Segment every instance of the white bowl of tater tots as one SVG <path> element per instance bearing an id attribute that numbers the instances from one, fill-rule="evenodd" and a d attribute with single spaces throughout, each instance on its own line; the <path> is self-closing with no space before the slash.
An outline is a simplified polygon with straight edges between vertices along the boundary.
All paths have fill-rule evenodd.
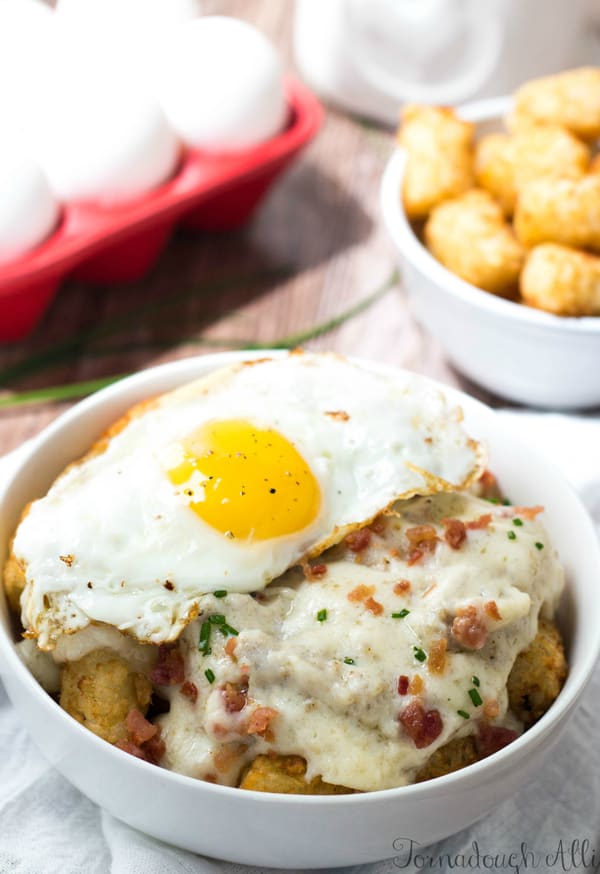
<path id="1" fill-rule="evenodd" d="M 405 283 L 416 318 L 442 343 L 451 362 L 472 380 L 504 398 L 532 406 L 562 409 L 588 408 L 600 404 L 600 380 L 596 374 L 600 351 L 600 159 L 597 152 L 600 133 L 600 69 L 584 68 L 527 83 L 512 96 L 473 103 L 459 109 L 419 106 L 405 106 L 398 135 L 399 147 L 389 161 L 382 181 L 381 200 L 385 222 L 401 258 Z"/>
<path id="2" fill-rule="evenodd" d="M 289 868 L 330 867 L 398 857 L 410 846 L 425 845 L 467 827 L 541 773 L 543 757 L 554 747 L 586 686 L 600 645 L 600 602 L 596 596 L 600 554 L 594 528 L 579 499 L 553 466 L 499 422 L 491 410 L 463 393 L 399 369 L 324 354 L 235 352 L 181 360 L 137 374 L 87 399 L 56 420 L 23 451 L 0 492 L 0 676 L 19 716 L 39 748 L 70 782 L 116 817 L 152 836 L 188 850 L 240 863 Z M 254 591 L 246 576 L 281 553 L 281 534 L 235 542 L 249 505 L 292 506 L 298 488 L 315 512 L 336 504 L 337 479 L 344 494 L 322 553 L 293 568 L 294 554 L 283 557 L 284 574 Z M 199 517 L 194 474 L 200 451 L 218 467 L 216 493 L 239 466 L 246 485 L 231 492 L 232 517 Z M 294 429 L 305 461 L 288 477 Z M 233 580 L 218 582 L 234 557 L 238 564 Z M 200 447 L 226 436 L 227 452 Z M 367 485 L 355 499 L 346 499 L 353 482 Z M 306 528 L 294 516 L 290 543 Z M 263 422 L 248 431 L 240 414 Z M 231 454 L 233 436 L 248 448 Z M 289 394 L 290 375 L 303 390 Z M 332 444 L 318 452 L 317 434 Z M 394 456 L 419 463 L 393 466 Z M 280 522 L 266 508 L 265 525 Z M 203 415 L 211 429 L 199 434 Z"/>

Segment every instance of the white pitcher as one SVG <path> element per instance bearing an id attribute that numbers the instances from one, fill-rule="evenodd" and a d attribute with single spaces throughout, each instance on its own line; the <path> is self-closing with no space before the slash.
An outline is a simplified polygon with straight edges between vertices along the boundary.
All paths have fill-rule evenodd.
<path id="1" fill-rule="evenodd" d="M 318 93 L 342 107 L 383 122 L 396 123 L 399 106 L 408 100 L 448 105 L 509 92 L 527 79 L 581 64 L 600 63 L 600 0 L 296 0 L 294 40 L 296 60 L 301 73 Z"/>

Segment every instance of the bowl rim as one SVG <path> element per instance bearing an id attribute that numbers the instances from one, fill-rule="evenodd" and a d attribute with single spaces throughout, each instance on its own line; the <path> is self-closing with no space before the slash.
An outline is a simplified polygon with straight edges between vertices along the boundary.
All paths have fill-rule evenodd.
<path id="1" fill-rule="evenodd" d="M 407 154 L 400 146 L 396 146 L 385 167 L 380 186 L 380 210 L 389 234 L 403 257 L 440 288 L 465 305 L 479 308 L 493 316 L 526 325 L 532 329 L 546 332 L 596 335 L 600 335 L 600 316 L 559 316 L 518 303 L 484 291 L 454 274 L 441 264 L 418 239 L 407 217 L 400 197 Z M 511 107 L 512 98 L 505 96 L 466 103 L 457 109 L 458 115 L 465 120 L 478 124 L 502 119 Z"/>
<path id="2" fill-rule="evenodd" d="M 215 793 L 231 799 L 246 799 L 263 804 L 308 805 L 323 807 L 379 803 L 382 799 L 421 798 L 433 792 L 447 794 L 469 779 L 483 782 L 494 773 L 505 770 L 525 756 L 533 746 L 561 726 L 571 714 L 576 703 L 589 681 L 600 651 L 600 628 L 594 644 L 580 657 L 577 669 L 578 681 L 564 687 L 558 702 L 554 702 L 542 718 L 507 747 L 460 770 L 420 783 L 347 795 L 307 796 L 279 793 L 267 793 L 210 783 L 147 763 L 122 751 L 98 737 L 75 720 L 44 690 L 17 654 L 14 641 L 0 624 L 0 653 L 5 665 L 0 677 L 9 672 L 64 725 L 66 733 L 76 731 L 82 743 L 89 743 L 102 755 L 112 756 L 114 764 L 120 763 L 121 768 L 136 768 L 155 780 L 163 780 L 191 791 Z M 75 405 L 54 420 L 28 443 L 25 449 L 18 453 L 15 467 L 0 485 L 0 511 L 12 486 L 43 451 L 46 442 L 64 429 L 74 429 L 81 417 L 110 405 L 121 396 L 169 377 L 181 383 L 206 374 L 219 367 L 254 358 L 277 358 L 290 354 L 285 350 L 261 350 L 214 353 L 181 359 L 145 369 L 108 386 Z M 496 417 L 495 411 L 480 401 L 459 390 L 426 376 L 391 365 L 351 356 L 352 362 L 396 377 L 407 373 L 424 380 L 442 392 L 451 404 L 465 405 L 491 421 Z M 582 512 L 578 523 L 587 528 L 586 534 L 600 567 L 600 546 L 593 523 L 574 489 L 560 471 L 552 468 L 552 476 L 575 500 Z M 514 437 L 515 428 L 498 419 L 493 427 Z M 127 399 L 125 410 L 133 404 Z"/>

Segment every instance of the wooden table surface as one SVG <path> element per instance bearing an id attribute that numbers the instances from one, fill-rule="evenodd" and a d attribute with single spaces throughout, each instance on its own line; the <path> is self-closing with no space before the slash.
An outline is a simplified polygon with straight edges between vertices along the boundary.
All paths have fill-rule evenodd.
<path id="1" fill-rule="evenodd" d="M 34 334 L 22 342 L 0 345 L 0 392 L 54 386 L 130 372 L 176 358 L 228 348 L 242 340 L 272 342 L 332 319 L 386 283 L 396 267 L 394 252 L 378 214 L 378 191 L 381 174 L 394 143 L 393 134 L 329 109 L 321 132 L 290 171 L 278 182 L 251 221 L 239 231 L 217 234 L 178 232 L 149 276 L 131 285 L 103 288 L 71 281 L 65 284 Z M 438 344 L 415 323 L 408 309 L 401 285 L 397 284 L 371 306 L 336 329 L 305 344 L 308 348 L 360 355 L 406 367 L 461 387 L 490 400 L 462 379 L 448 365 Z M 250 19 L 276 42 L 289 67 L 293 68 L 291 48 L 292 3 L 269 0 L 212 0 L 205 8 Z M 0 409 L 0 455 L 19 445 L 67 408 L 67 402 Z M 5 378 L 6 369 L 49 350 L 54 360 L 16 380 Z M 57 347 L 75 340 L 82 342 L 67 354 L 57 357 Z M 103 338 L 89 338 L 89 331 L 102 325 Z"/>

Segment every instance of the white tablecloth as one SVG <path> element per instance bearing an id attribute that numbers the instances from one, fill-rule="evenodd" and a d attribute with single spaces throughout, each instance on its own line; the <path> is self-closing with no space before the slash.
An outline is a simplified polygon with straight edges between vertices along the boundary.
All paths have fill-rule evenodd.
<path id="1" fill-rule="evenodd" d="M 475 826 L 423 851 L 413 846 L 413 856 L 362 867 L 360 874 L 384 874 L 400 871 L 466 871 L 525 872 L 600 871 L 600 673 L 597 669 L 591 686 L 556 750 L 537 779 Z M 240 874 L 254 869 L 209 860 L 167 846 L 134 831 L 113 819 L 85 798 L 48 765 L 29 740 L 0 685 L 0 874 L 189 874 L 217 872 Z M 540 414 L 502 413 L 508 419 L 518 419 L 520 431 L 559 465 L 581 494 L 600 529 L 600 420 Z M 0 461 L 0 477 L 12 461 Z"/>

